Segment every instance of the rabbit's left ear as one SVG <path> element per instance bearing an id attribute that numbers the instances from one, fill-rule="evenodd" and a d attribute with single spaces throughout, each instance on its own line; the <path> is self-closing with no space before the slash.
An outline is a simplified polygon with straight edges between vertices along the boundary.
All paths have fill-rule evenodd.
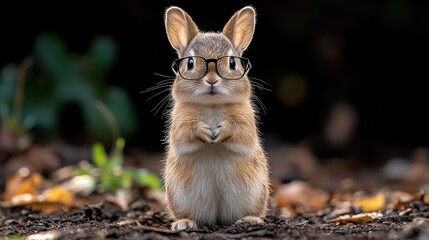
<path id="1" fill-rule="evenodd" d="M 223 30 L 223 34 L 230 39 L 237 51 L 243 52 L 249 45 L 252 39 L 254 33 L 256 20 L 256 13 L 254 8 L 250 6 L 246 6 L 235 13 L 227 23 Z"/>
<path id="2" fill-rule="evenodd" d="M 189 14 L 185 12 L 185 11 L 178 7 L 172 6 L 166 10 L 165 15 L 165 23 L 167 35 L 170 42 L 174 49 L 176 49 L 180 56 L 185 50 L 188 46 L 190 41 L 198 34 L 199 30 L 197 26 L 192 19 Z"/>

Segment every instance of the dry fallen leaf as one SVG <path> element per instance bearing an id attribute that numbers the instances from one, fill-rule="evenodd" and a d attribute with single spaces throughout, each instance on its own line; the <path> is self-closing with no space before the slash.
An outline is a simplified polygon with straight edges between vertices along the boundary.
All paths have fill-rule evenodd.
<path id="1" fill-rule="evenodd" d="M 0 205 L 3 207 L 15 207 L 20 206 L 34 209 L 50 213 L 51 212 L 62 210 L 62 209 L 72 207 L 70 206 L 65 204 L 71 204 L 70 203 L 65 203 L 64 200 L 68 201 L 67 197 L 63 199 L 60 201 L 52 201 L 46 200 L 46 196 L 40 195 L 33 195 L 26 193 L 23 194 L 20 194 L 13 197 L 12 197 L 10 201 L 3 202 L 2 201 Z M 61 194 L 62 197 L 65 194 Z"/>
<path id="2" fill-rule="evenodd" d="M 121 209 L 125 210 L 129 209 L 130 203 L 132 199 L 133 195 L 131 192 L 125 190 L 121 190 L 116 193 L 117 194 L 111 195 L 113 194 L 108 194 L 105 196 L 105 200 L 111 203 L 115 204 L 121 208 Z"/>
<path id="3" fill-rule="evenodd" d="M 397 192 L 394 192 L 390 195 L 392 208 L 396 210 L 400 210 L 406 208 L 410 203 L 415 202 L 424 202 L 425 200 L 425 194 L 424 192 L 420 192 L 416 194 L 413 195 L 409 193 L 399 191 L 395 191 Z"/>
<path id="4" fill-rule="evenodd" d="M 30 176 L 26 177 L 21 176 L 18 174 L 16 174 L 12 176 L 7 180 L 6 184 L 6 188 L 2 198 L 5 201 L 9 201 L 15 196 L 22 194 L 28 194 L 35 195 L 37 194 L 40 187 L 43 179 L 41 175 L 37 173 L 35 173 Z"/>
<path id="5" fill-rule="evenodd" d="M 81 175 L 79 176 L 75 176 L 70 179 L 62 184 L 63 187 L 73 193 L 76 194 L 83 196 L 89 196 L 96 188 L 96 180 L 93 176 L 89 175 Z"/>
<path id="6" fill-rule="evenodd" d="M 275 206 L 279 208 L 286 208 L 291 212 L 296 214 L 299 213 L 312 213 L 325 208 L 328 200 L 328 194 L 324 191 L 320 189 L 316 188 L 305 182 L 296 180 L 290 183 L 282 185 L 275 193 L 273 198 Z"/>
<path id="7" fill-rule="evenodd" d="M 374 212 L 370 212 L 372 213 L 364 213 L 352 215 L 344 215 L 337 218 L 333 220 L 333 222 L 339 224 L 354 223 L 358 223 L 369 222 L 379 218 L 383 217 L 383 214 Z"/>
<path id="8" fill-rule="evenodd" d="M 378 211 L 384 208 L 386 202 L 385 197 L 382 193 L 378 193 L 377 195 L 371 197 L 361 198 L 354 200 L 353 203 L 356 206 L 362 209 L 363 211 L 368 212 L 373 212 Z"/>
<path id="9" fill-rule="evenodd" d="M 38 202 L 34 202 L 23 205 L 24 207 L 33 209 L 41 211 L 48 213 L 56 212 L 57 211 L 68 209 L 68 207 L 62 203 L 60 202 L 55 202 L 42 201 Z"/>
<path id="10" fill-rule="evenodd" d="M 60 187 L 56 187 L 50 188 L 45 191 L 43 195 L 44 196 L 43 201 L 46 202 L 56 202 L 61 203 L 68 207 L 72 207 L 73 206 L 74 198 L 73 194 L 71 192 L 64 188 Z"/>
<path id="11" fill-rule="evenodd" d="M 60 231 L 56 230 L 52 230 L 52 231 L 39 232 L 39 233 L 29 235 L 24 239 L 27 240 L 44 240 L 57 239 L 60 235 Z"/>
<path id="12" fill-rule="evenodd" d="M 58 186 L 54 186 L 46 189 L 41 193 L 43 178 L 40 174 L 36 173 L 26 177 L 24 177 L 19 172 L 13 176 L 10 177 L 6 184 L 6 190 L 3 196 L 3 200 L 0 204 L 3 207 L 12 207 L 21 206 L 35 209 L 47 212 L 51 212 L 60 210 L 64 208 L 69 208 L 74 206 L 74 197 L 73 193 L 62 187 Z"/>

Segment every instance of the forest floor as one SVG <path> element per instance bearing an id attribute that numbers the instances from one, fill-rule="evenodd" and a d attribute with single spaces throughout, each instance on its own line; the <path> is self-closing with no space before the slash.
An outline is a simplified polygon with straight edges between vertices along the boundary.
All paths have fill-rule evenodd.
<path id="1" fill-rule="evenodd" d="M 271 163 L 272 192 L 269 210 L 263 225 L 252 225 L 245 223 L 228 226 L 203 227 L 199 229 L 186 231 L 170 231 L 172 220 L 166 212 L 162 201 L 164 192 L 141 186 L 131 189 L 125 194 L 92 194 L 85 196 L 75 196 L 72 206 L 51 209 L 52 205 L 41 207 L 45 203 L 21 204 L 7 203 L 4 197 L 0 203 L 0 239 L 181 239 L 409 239 L 429 239 L 429 204 L 427 164 L 429 149 L 417 149 L 408 160 L 393 158 L 378 168 L 358 169 L 348 162 L 339 159 L 317 163 L 307 149 L 287 146 L 270 151 Z M 140 157 L 145 159 L 145 168 L 155 172 L 159 171 L 161 167 L 158 155 L 135 153 L 129 153 L 127 163 L 141 162 Z M 272 161 L 276 159 L 290 159 L 287 161 Z M 8 181 L 5 181 L 6 187 L 6 195 Z"/>
<path id="2" fill-rule="evenodd" d="M 299 216 L 283 217 L 273 210 L 266 216 L 264 225 L 251 225 L 243 224 L 219 227 L 212 229 L 205 228 L 189 231 L 170 231 L 171 220 L 165 212 L 154 209 L 142 199 L 131 204 L 129 210 L 123 210 L 117 206 L 104 202 L 67 211 L 60 211 L 50 214 L 18 207 L 14 208 L 0 208 L 0 233 L 4 236 L 27 236 L 27 239 L 429 239 L 429 213 L 427 205 L 416 203 L 410 205 L 411 209 L 407 215 L 397 211 L 393 211 L 373 221 L 342 223 L 326 220 L 325 218 L 331 211 L 327 211 L 311 216 Z"/>

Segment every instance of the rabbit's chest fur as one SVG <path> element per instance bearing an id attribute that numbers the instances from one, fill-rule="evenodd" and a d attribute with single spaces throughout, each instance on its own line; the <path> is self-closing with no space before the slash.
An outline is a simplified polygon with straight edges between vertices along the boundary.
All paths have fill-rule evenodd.
<path id="1" fill-rule="evenodd" d="M 210 128 L 214 129 L 225 119 L 226 115 L 224 108 L 213 106 L 209 107 L 206 107 L 202 108 L 200 116 L 200 119 L 205 123 L 210 126 Z"/>
<path id="2" fill-rule="evenodd" d="M 253 172 L 256 171 L 263 172 L 258 165 L 253 160 L 253 154 L 238 152 L 234 150 L 222 143 L 217 143 L 213 144 L 204 144 L 194 151 L 178 154 L 174 154 L 175 158 L 170 161 L 175 163 L 168 166 L 179 171 L 168 171 L 171 173 L 168 177 L 170 197 L 175 207 L 176 214 L 182 217 L 186 217 L 197 220 L 197 222 L 207 225 L 221 224 L 226 225 L 233 223 L 245 215 L 250 213 L 256 208 L 260 206 L 260 196 L 264 195 L 266 179 L 264 175 Z M 226 114 L 222 109 L 212 108 L 201 109 L 200 119 L 212 128 L 216 128 L 219 124 L 225 120 Z M 178 169 L 186 169 L 186 177 L 173 174 L 184 172 Z M 259 144 L 251 147 L 256 151 L 261 151 Z"/>
<path id="3" fill-rule="evenodd" d="M 251 180 L 240 174 L 246 174 L 240 167 L 240 161 L 244 161 L 243 157 L 231 152 L 227 150 L 220 144 L 212 144 L 204 147 L 180 160 L 182 164 L 188 169 L 188 173 L 191 177 L 187 185 L 175 180 L 170 188 L 175 190 L 171 192 L 173 197 L 177 203 L 177 212 L 185 212 L 191 218 L 196 220 L 201 223 L 211 226 L 215 224 L 227 225 L 233 223 L 248 212 L 255 206 L 258 205 L 258 195 L 262 195 L 264 191 L 263 179 L 253 179 Z"/>

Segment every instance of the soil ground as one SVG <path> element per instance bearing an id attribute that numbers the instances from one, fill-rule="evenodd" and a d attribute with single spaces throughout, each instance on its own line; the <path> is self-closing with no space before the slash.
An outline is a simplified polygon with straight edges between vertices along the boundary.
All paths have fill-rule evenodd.
<path id="1" fill-rule="evenodd" d="M 27 239 L 429 239 L 429 215 L 428 206 L 423 203 L 409 203 L 409 210 L 406 214 L 394 211 L 387 213 L 381 218 L 371 222 L 339 224 L 330 220 L 326 217 L 331 211 L 327 209 L 312 216 L 305 216 L 281 217 L 278 211 L 271 210 L 265 219 L 265 225 L 255 225 L 243 224 L 228 226 L 220 226 L 212 229 L 204 228 L 192 231 L 170 231 L 171 220 L 166 213 L 152 206 L 145 200 L 141 199 L 131 203 L 129 210 L 124 210 L 113 204 L 104 201 L 91 205 L 84 205 L 82 208 L 56 212 L 50 214 L 18 207 L 10 208 L 0 208 L 0 236 L 7 236 L 15 235 L 20 236 L 28 236 Z"/>
<path id="2" fill-rule="evenodd" d="M 0 239 L 14 239 L 10 236 L 18 236 L 18 239 L 103 239 L 372 239 L 376 240 L 387 239 L 429 239 L 429 195 L 423 191 L 421 197 L 403 202 L 400 208 L 391 208 L 385 202 L 380 217 L 374 219 L 355 222 L 348 222 L 334 221 L 340 216 L 361 214 L 362 210 L 350 208 L 346 211 L 339 212 L 338 207 L 331 204 L 334 198 L 331 191 L 324 191 L 328 196 L 330 203 L 315 204 L 321 208 L 308 213 L 298 211 L 291 214 L 286 214 L 280 209 L 271 206 L 263 225 L 236 224 L 229 226 L 217 226 L 211 229 L 204 227 L 200 229 L 188 231 L 170 231 L 172 221 L 164 210 L 159 198 L 150 197 L 148 189 L 140 188 L 133 192 L 133 197 L 124 207 L 105 196 L 90 196 L 90 201 L 82 201 L 82 204 L 70 209 L 49 213 L 22 207 L 0 207 Z M 379 177 L 381 173 L 374 168 L 361 174 L 355 168 L 345 167 L 337 163 L 349 166 L 347 162 L 337 161 L 333 163 L 325 162 L 321 165 L 315 165 L 309 160 L 308 155 L 300 150 L 297 154 L 290 154 L 283 150 L 277 153 L 272 150 L 271 155 L 272 179 L 296 178 L 296 176 L 289 177 L 287 169 L 293 169 L 290 164 L 285 166 L 282 160 L 288 156 L 301 156 L 295 160 L 297 168 L 303 173 L 308 172 L 307 182 L 315 188 L 302 188 L 297 196 L 298 203 L 309 196 L 319 201 L 321 195 L 316 188 L 329 189 L 339 189 L 341 180 L 354 175 L 358 175 L 353 182 L 357 192 L 370 188 L 376 193 L 383 193 L 386 198 L 395 187 L 390 183 L 376 181 L 373 177 Z M 134 162 L 142 162 L 146 163 L 145 167 L 155 172 L 160 171 L 159 156 L 151 157 L 143 154 L 141 158 L 135 158 Z M 406 168 L 401 165 L 401 173 L 408 169 L 411 173 L 405 176 L 427 176 L 425 164 Z M 414 184 L 410 181 L 402 184 L 396 189 L 408 189 L 410 193 L 417 193 L 425 184 Z M 353 201 L 356 197 L 349 197 L 347 201 Z M 288 199 L 295 194 L 289 192 Z"/>

